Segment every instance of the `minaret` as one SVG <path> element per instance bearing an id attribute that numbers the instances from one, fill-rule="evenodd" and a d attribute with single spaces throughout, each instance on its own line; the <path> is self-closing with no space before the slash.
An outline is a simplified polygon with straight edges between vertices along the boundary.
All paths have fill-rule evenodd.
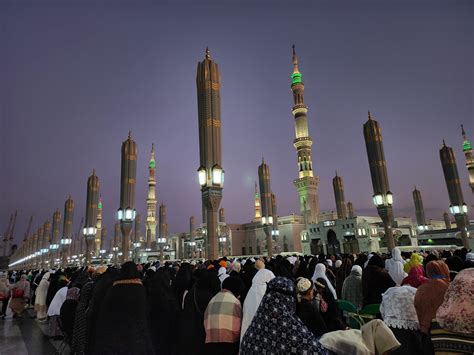
<path id="1" fill-rule="evenodd" d="M 450 212 L 454 215 L 458 228 L 460 232 L 464 247 L 468 249 L 470 248 L 466 227 L 469 224 L 467 216 L 468 209 L 463 197 L 461 186 L 454 153 L 452 148 L 447 146 L 443 139 L 443 145 L 440 151 L 440 158 L 450 201 Z"/>
<path id="2" fill-rule="evenodd" d="M 206 258 L 213 260 L 217 259 L 219 250 L 217 237 L 218 211 L 221 200 L 224 181 L 224 171 L 222 167 L 221 136 L 220 86 L 220 76 L 218 66 L 216 62 L 212 60 L 208 49 L 206 49 L 205 57 L 203 61 L 198 63 L 196 80 L 198 101 L 198 115 L 200 158 L 200 165 L 198 169 L 198 176 L 201 189 L 202 202 L 204 207 L 206 217 L 207 235 L 206 245 L 208 252 Z"/>
<path id="3" fill-rule="evenodd" d="M 86 247 L 85 254 L 85 265 L 89 264 L 91 260 L 91 254 L 94 249 L 95 241 L 97 235 L 97 231 L 96 227 L 97 223 L 98 206 L 99 200 L 99 180 L 95 173 L 95 169 L 94 169 L 91 176 L 90 175 L 87 181 L 87 188 L 86 209 L 85 226 L 84 224 L 83 234 L 85 238 Z"/>
<path id="4" fill-rule="evenodd" d="M 347 205 L 347 214 L 348 218 L 354 218 L 355 216 L 352 202 L 348 202 Z"/>
<path id="5" fill-rule="evenodd" d="M 274 220 L 273 221 L 274 216 L 272 208 L 273 207 L 272 200 L 272 193 L 270 183 L 270 173 L 269 166 L 265 163 L 262 157 L 262 164 L 258 167 L 258 171 L 260 190 L 262 213 L 261 222 L 263 226 L 266 237 L 268 256 L 272 257 L 273 253 L 272 233 Z"/>
<path id="6" fill-rule="evenodd" d="M 255 215 L 254 222 L 260 222 L 261 220 L 261 208 L 260 195 L 258 191 L 257 181 L 256 183 L 255 181 L 255 198 L 254 202 L 255 210 Z"/>
<path id="7" fill-rule="evenodd" d="M 412 193 L 415 207 L 417 224 L 418 224 L 418 228 L 420 231 L 427 230 L 427 225 L 426 221 L 421 193 L 415 186 L 413 191 Z"/>
<path id="8" fill-rule="evenodd" d="M 395 246 L 392 227 L 394 221 L 392 203 L 393 205 L 393 196 L 389 188 L 388 176 L 384 154 L 381 127 L 377 121 L 373 120 L 369 110 L 368 115 L 368 120 L 363 126 L 363 131 L 366 147 L 374 195 L 373 196 L 373 201 L 376 206 L 379 215 L 384 225 L 385 237 L 388 250 L 391 251 Z"/>
<path id="9" fill-rule="evenodd" d="M 99 257 L 100 252 L 101 248 L 102 228 L 102 207 L 103 207 L 101 194 L 100 196 L 99 194 L 99 199 L 97 209 L 97 219 L 96 228 L 97 230 L 95 238 L 95 257 Z"/>
<path id="10" fill-rule="evenodd" d="M 449 217 L 449 214 L 446 212 L 444 212 L 443 215 L 443 217 L 445 224 L 446 229 L 451 229 L 451 221 Z"/>
<path id="11" fill-rule="evenodd" d="M 74 202 L 70 195 L 66 201 L 65 200 L 64 210 L 63 229 L 61 243 L 62 264 L 63 268 L 67 266 L 67 258 L 68 258 L 72 242 L 73 234 L 73 229 L 72 231 L 74 208 Z"/>
<path id="12" fill-rule="evenodd" d="M 151 156 L 148 167 L 149 168 L 148 187 L 148 193 L 146 202 L 147 204 L 146 234 L 146 249 L 151 251 L 152 242 L 156 242 L 156 207 L 157 203 L 156 196 L 156 181 L 155 174 L 156 166 L 154 149 L 154 145 L 152 143 Z"/>
<path id="13" fill-rule="evenodd" d="M 332 180 L 335 199 L 338 218 L 339 219 L 346 219 L 347 217 L 346 212 L 346 208 L 344 194 L 344 187 L 342 178 L 338 175 L 336 171 L 336 175 Z"/>
<path id="14" fill-rule="evenodd" d="M 61 214 L 59 209 L 57 209 L 54 213 L 53 215 L 52 232 L 50 250 L 50 263 L 51 261 L 50 267 L 53 267 L 55 265 L 56 259 L 58 255 L 57 254 L 60 244 L 60 230 Z"/>
<path id="15" fill-rule="evenodd" d="M 467 138 L 463 125 L 461 125 L 462 130 L 463 142 L 463 152 L 465 156 L 466 166 L 469 176 L 469 183 L 472 193 L 474 193 L 474 159 L 472 146 L 470 142 Z"/>
<path id="16" fill-rule="evenodd" d="M 297 152 L 299 175 L 293 182 L 299 193 L 300 209 L 301 213 L 308 224 L 318 223 L 319 207 L 318 189 L 319 181 L 319 177 L 313 175 L 312 152 L 311 153 L 312 140 L 309 135 L 307 117 L 308 108 L 305 104 L 303 95 L 304 93 L 304 85 L 302 81 L 302 76 L 298 68 L 298 60 L 295 51 L 295 47 L 293 44 L 293 54 L 292 61 L 294 69 L 291 76 L 292 80 L 291 88 L 293 93 L 294 105 L 292 111 L 295 121 L 295 129 L 296 137 L 294 141 L 294 146 Z"/>

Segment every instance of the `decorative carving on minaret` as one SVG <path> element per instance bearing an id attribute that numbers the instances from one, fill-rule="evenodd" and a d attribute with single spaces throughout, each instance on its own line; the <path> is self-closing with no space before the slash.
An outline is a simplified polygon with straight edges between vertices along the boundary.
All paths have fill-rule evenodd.
<path id="1" fill-rule="evenodd" d="M 471 189 L 472 193 L 474 193 L 474 160 L 473 151 L 471 143 L 468 139 L 465 131 L 463 125 L 461 125 L 463 140 L 463 152 L 465 156 L 465 160 L 466 162 L 465 164 L 468 171 L 469 177 L 469 185 Z"/>
<path id="2" fill-rule="evenodd" d="M 258 189 L 257 182 L 255 182 L 255 198 L 254 202 L 255 210 L 255 215 L 254 222 L 260 222 L 261 220 L 261 208 L 260 195 Z"/>
<path id="3" fill-rule="evenodd" d="M 298 178 L 294 180 L 294 184 L 297 189 L 299 194 L 300 210 L 307 223 L 317 223 L 319 212 L 319 204 L 318 193 L 319 177 L 313 174 L 312 152 L 311 147 L 313 142 L 309 134 L 307 118 L 307 113 L 308 109 L 304 101 L 304 85 L 302 81 L 302 75 L 299 70 L 298 65 L 298 61 L 295 50 L 295 46 L 293 44 L 293 54 L 292 58 L 293 68 L 293 72 L 291 76 L 292 81 L 291 88 L 293 93 L 294 105 L 292 111 L 295 121 L 295 135 L 294 146 L 297 151 L 297 164 L 299 172 Z"/>
<path id="4" fill-rule="evenodd" d="M 152 243 L 156 241 L 156 228 L 157 224 L 156 219 L 156 207 L 157 203 L 156 196 L 156 179 L 155 175 L 156 165 L 155 159 L 154 144 L 152 144 L 151 155 L 148 167 L 149 169 L 148 187 L 147 204 L 146 235 L 146 249 L 151 249 Z"/>

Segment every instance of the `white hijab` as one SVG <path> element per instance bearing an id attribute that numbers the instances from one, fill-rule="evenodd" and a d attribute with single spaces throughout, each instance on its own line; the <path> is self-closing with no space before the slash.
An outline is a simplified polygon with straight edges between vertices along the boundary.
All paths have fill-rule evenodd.
<path id="1" fill-rule="evenodd" d="M 325 280 L 327 284 L 329 289 L 332 293 L 335 299 L 337 300 L 337 295 L 335 290 L 326 275 L 326 268 L 324 264 L 320 263 L 318 263 L 315 268 L 314 273 L 312 277 L 313 282 L 317 280 L 317 278 L 321 278 Z"/>
<path id="2" fill-rule="evenodd" d="M 392 258 L 385 261 L 385 267 L 392 278 L 397 285 L 401 285 L 404 278 L 409 275 L 404 271 L 403 266 L 403 260 L 401 256 L 401 252 L 399 248 L 395 247 L 392 251 Z"/>
<path id="3" fill-rule="evenodd" d="M 68 289 L 67 285 L 58 290 L 52 300 L 47 312 L 48 316 L 59 316 L 60 314 L 60 310 L 62 305 L 66 299 L 66 296 Z"/>
<path id="4" fill-rule="evenodd" d="M 223 281 L 229 276 L 225 267 L 220 267 L 218 271 L 218 277 L 222 286 Z"/>
<path id="5" fill-rule="evenodd" d="M 272 280 L 275 276 L 273 272 L 264 268 L 258 271 L 255 275 L 252 280 L 252 285 L 245 299 L 243 307 L 243 313 L 240 337 L 242 340 L 247 329 L 250 325 L 257 310 L 266 291 L 267 283 Z"/>

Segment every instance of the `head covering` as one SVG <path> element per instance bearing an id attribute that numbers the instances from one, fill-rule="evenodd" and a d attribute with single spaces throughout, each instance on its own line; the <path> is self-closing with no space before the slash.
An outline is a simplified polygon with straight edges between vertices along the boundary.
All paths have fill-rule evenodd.
<path id="1" fill-rule="evenodd" d="M 224 280 L 228 277 L 230 276 L 226 273 L 226 268 L 221 266 L 218 271 L 218 277 L 221 283 L 222 284 Z"/>
<path id="2" fill-rule="evenodd" d="M 402 285 L 409 285 L 415 288 L 417 288 L 422 284 L 428 281 L 428 280 L 429 279 L 424 276 L 424 270 L 422 266 L 420 265 L 416 265 L 410 269 L 409 275 L 405 278 L 403 280 L 401 284 Z"/>
<path id="3" fill-rule="evenodd" d="M 368 265 L 377 266 L 383 269 L 385 266 L 385 264 L 382 258 L 377 254 L 372 254 L 372 257 L 369 258 L 367 266 Z"/>
<path id="4" fill-rule="evenodd" d="M 232 270 L 238 273 L 241 271 L 241 263 L 237 261 L 233 261 L 235 262 L 232 265 Z"/>
<path id="5" fill-rule="evenodd" d="M 336 268 L 339 268 L 342 264 L 342 260 L 338 260 L 340 259 L 336 260 L 335 265 Z"/>
<path id="6" fill-rule="evenodd" d="M 59 316 L 60 314 L 60 310 L 62 305 L 66 299 L 68 289 L 66 285 L 58 290 L 54 296 L 48 309 L 47 315 L 50 316 Z"/>
<path id="7" fill-rule="evenodd" d="M 385 260 L 385 267 L 392 278 L 397 285 L 401 285 L 404 278 L 409 275 L 403 269 L 404 262 L 401 256 L 401 252 L 399 248 L 395 247 L 392 251 L 392 258 Z"/>
<path id="8" fill-rule="evenodd" d="M 334 331 L 324 334 L 320 339 L 320 343 L 327 349 L 337 354 L 348 355 L 370 355 L 381 354 L 397 348 L 401 345 L 395 337 L 392 331 L 380 320 L 376 319 L 369 322 L 362 326 L 360 330 L 354 329 L 338 331 Z"/>
<path id="9" fill-rule="evenodd" d="M 465 260 L 470 262 L 474 262 L 474 252 L 470 252 L 466 254 L 466 256 Z"/>
<path id="10" fill-rule="evenodd" d="M 461 333 L 474 334 L 474 268 L 468 268 L 458 273 L 458 274 L 451 283 L 446 291 L 444 301 L 438 309 L 436 314 L 436 318 L 440 326 L 452 332 Z"/>
<path id="11" fill-rule="evenodd" d="M 336 292 L 334 288 L 329 280 L 326 275 L 326 268 L 324 264 L 320 263 L 315 266 L 315 269 L 312 278 L 311 278 L 313 282 L 317 280 L 319 278 L 321 278 L 325 280 L 327 284 L 329 289 L 333 295 L 336 300 L 337 300 L 337 296 Z"/>
<path id="12" fill-rule="evenodd" d="M 297 279 L 296 288 L 297 288 L 297 292 L 300 293 L 304 294 L 305 293 L 312 288 L 313 288 L 313 283 L 312 281 L 302 277 L 301 277 Z"/>
<path id="13" fill-rule="evenodd" d="M 268 282 L 275 278 L 274 272 L 264 268 L 257 271 L 255 275 L 252 280 L 252 284 L 246 296 L 243 307 L 243 313 L 241 331 L 241 341 L 247 329 L 250 325 L 266 291 Z"/>
<path id="14" fill-rule="evenodd" d="M 352 275 L 359 276 L 361 277 L 362 275 L 362 267 L 358 265 L 354 265 L 353 267 L 352 265 L 351 273 Z"/>
<path id="15" fill-rule="evenodd" d="M 236 298 L 240 297 L 245 287 L 242 280 L 239 276 L 228 276 L 222 283 L 222 289 L 226 289 L 230 291 Z"/>
<path id="16" fill-rule="evenodd" d="M 404 264 L 404 271 L 408 273 L 409 273 L 410 269 L 415 266 L 418 265 L 423 265 L 423 259 L 419 254 L 415 253 L 414 252 L 411 256 L 410 261 Z"/>
<path id="17" fill-rule="evenodd" d="M 415 330 L 419 329 L 419 324 L 414 304 L 414 299 L 417 289 L 411 286 L 403 286 L 401 287 L 393 287 L 388 289 L 382 296 L 382 302 L 380 308 L 380 312 L 385 323 L 391 328 L 408 329 Z"/>
<path id="18" fill-rule="evenodd" d="M 240 354 L 268 353 L 274 353 L 277 348 L 279 353 L 286 354 L 288 353 L 305 354 L 321 353 L 323 349 L 320 346 L 315 337 L 295 314 L 296 308 L 295 289 L 293 281 L 284 277 L 277 277 L 269 282 L 267 292 L 264 297 L 251 324 L 245 333 L 242 340 L 240 350 Z"/>
<path id="19" fill-rule="evenodd" d="M 331 259 L 326 259 L 326 261 L 329 267 L 332 267 L 333 265 L 333 263 Z"/>
<path id="20" fill-rule="evenodd" d="M 126 261 L 122 266 L 119 275 L 119 280 L 131 279 L 135 279 L 140 277 L 136 264 L 132 261 Z"/>
<path id="21" fill-rule="evenodd" d="M 291 256 L 286 259 L 291 263 L 289 264 L 295 265 L 295 264 L 298 259 L 298 258 L 294 256 Z"/>
<path id="22" fill-rule="evenodd" d="M 219 266 L 222 267 L 226 268 L 227 266 L 227 262 L 225 260 L 221 260 L 219 263 Z"/>
<path id="23" fill-rule="evenodd" d="M 107 269 L 107 266 L 105 265 L 101 265 L 99 266 L 95 269 L 96 274 L 97 273 L 100 274 L 104 273 Z"/>
<path id="24" fill-rule="evenodd" d="M 447 265 L 441 260 L 429 262 L 426 267 L 426 273 L 429 279 L 427 282 L 419 286 L 416 293 L 414 303 L 420 325 L 420 330 L 424 333 L 428 333 L 430 328 L 432 319 L 435 318 L 437 310 L 443 302 L 445 293 L 449 285 L 449 270 Z"/>

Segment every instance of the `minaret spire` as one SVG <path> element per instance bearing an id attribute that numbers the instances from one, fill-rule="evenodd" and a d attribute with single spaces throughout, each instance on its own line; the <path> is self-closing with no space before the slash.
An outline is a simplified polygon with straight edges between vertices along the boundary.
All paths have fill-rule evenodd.
<path id="1" fill-rule="evenodd" d="M 291 88 L 293 93 L 294 105 L 292 111 L 295 122 L 295 139 L 293 144 L 297 152 L 298 178 L 294 180 L 294 184 L 298 191 L 301 212 L 308 224 L 316 223 L 319 215 L 319 204 L 317 191 L 319 182 L 319 177 L 313 175 L 312 150 L 312 140 L 309 134 L 307 114 L 308 109 L 304 101 L 304 85 L 302 81 L 302 76 L 299 70 L 295 48 L 293 45 L 293 57 L 292 55 L 293 73 L 291 76 L 292 81 Z"/>
<path id="2" fill-rule="evenodd" d="M 465 165 L 468 171 L 469 180 L 469 184 L 472 191 L 474 194 L 474 160 L 473 151 L 471 143 L 468 139 L 466 133 L 462 124 L 461 125 L 463 140 L 463 152 L 465 156 Z"/>
<path id="3" fill-rule="evenodd" d="M 154 145 L 152 142 L 151 155 L 148 168 L 149 168 L 148 187 L 148 193 L 146 201 L 147 205 L 146 230 L 146 248 L 149 252 L 151 249 L 152 243 L 156 241 L 156 228 L 157 224 L 156 219 L 156 207 L 157 203 L 156 196 L 156 182 L 155 173 L 156 167 Z"/>
<path id="4" fill-rule="evenodd" d="M 254 199 L 255 215 L 254 222 L 260 222 L 261 220 L 261 207 L 260 194 L 259 194 L 257 182 L 255 180 L 255 190 Z"/>

